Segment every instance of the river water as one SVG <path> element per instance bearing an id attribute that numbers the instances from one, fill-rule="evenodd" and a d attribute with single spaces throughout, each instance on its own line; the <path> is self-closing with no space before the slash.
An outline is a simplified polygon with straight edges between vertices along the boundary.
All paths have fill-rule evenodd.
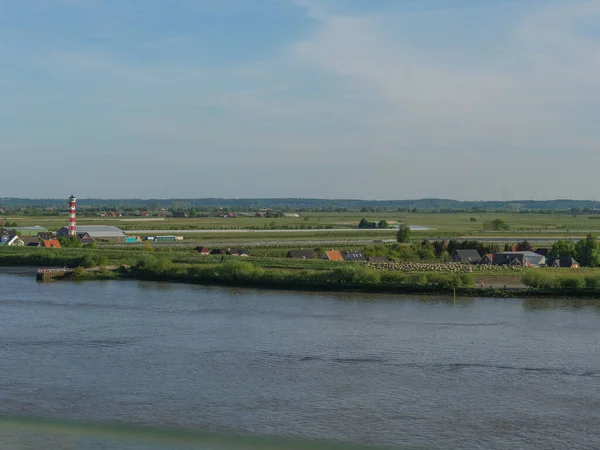
<path id="1" fill-rule="evenodd" d="M 0 278 L 0 413 L 59 419 L 69 419 L 264 436 L 277 436 L 385 445 L 397 448 L 452 449 L 456 448 L 531 449 L 600 448 L 600 301 L 470 299 L 418 298 L 394 296 L 299 293 L 218 288 L 131 281 L 37 284 L 32 277 L 2 274 Z M 0 448 L 15 449 L 49 448 L 48 442 L 17 439 L 8 430 L 0 431 Z M 100 445 L 73 447 L 64 448 L 126 448 Z"/>

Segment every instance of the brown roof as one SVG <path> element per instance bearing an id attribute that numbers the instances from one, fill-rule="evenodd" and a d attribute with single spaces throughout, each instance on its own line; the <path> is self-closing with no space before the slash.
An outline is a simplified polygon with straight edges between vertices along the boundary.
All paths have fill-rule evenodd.
<path id="1" fill-rule="evenodd" d="M 305 259 L 314 259 L 316 258 L 314 253 L 313 250 L 307 249 L 302 249 L 298 250 L 290 250 L 287 255 L 288 258 Z"/>
<path id="2" fill-rule="evenodd" d="M 340 252 L 336 250 L 332 250 L 330 251 L 325 251 L 324 256 L 323 254 L 323 259 L 327 259 L 331 261 L 344 261 L 344 259 Z"/>
<path id="3" fill-rule="evenodd" d="M 194 249 L 196 251 L 200 254 L 210 254 L 211 250 L 208 248 L 203 246 L 199 246 Z"/>
<path id="4" fill-rule="evenodd" d="M 61 248 L 60 242 L 58 240 L 54 239 L 48 239 L 50 240 L 45 240 L 44 239 L 43 244 L 45 248 Z"/>
<path id="5" fill-rule="evenodd" d="M 36 237 L 27 237 L 25 236 L 20 239 L 24 242 L 25 246 L 29 246 L 36 247 L 40 246 L 41 244 L 38 238 Z"/>

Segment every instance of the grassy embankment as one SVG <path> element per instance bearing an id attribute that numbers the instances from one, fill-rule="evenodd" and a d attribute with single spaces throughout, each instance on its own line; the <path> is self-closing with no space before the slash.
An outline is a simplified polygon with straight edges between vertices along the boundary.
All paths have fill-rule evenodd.
<path id="1" fill-rule="evenodd" d="M 152 252 L 112 249 L 52 249 L 5 247 L 0 249 L 0 266 L 75 267 L 73 278 L 79 280 L 130 278 L 191 283 L 288 289 L 335 291 L 345 290 L 371 292 L 450 294 L 456 288 L 458 295 L 503 297 L 526 296 L 563 296 L 600 297 L 600 269 L 531 269 L 522 271 L 477 268 L 476 272 L 468 273 L 469 268 L 458 269 L 454 266 L 445 266 L 441 264 L 408 264 L 406 268 L 395 270 L 383 270 L 366 266 L 358 262 L 334 262 L 319 260 L 297 260 L 275 257 L 257 257 L 243 258 L 227 256 L 200 256 L 194 253 L 178 251 Z M 478 288 L 481 277 L 503 280 L 498 283 L 485 282 L 485 289 Z M 529 287 L 524 289 L 501 289 L 501 285 Z M 110 271 L 105 267 L 118 267 Z M 84 268 L 97 268 L 87 272 Z"/>

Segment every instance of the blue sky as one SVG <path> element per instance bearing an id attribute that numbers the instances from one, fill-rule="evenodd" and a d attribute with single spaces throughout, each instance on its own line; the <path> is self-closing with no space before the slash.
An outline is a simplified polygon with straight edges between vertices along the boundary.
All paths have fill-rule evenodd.
<path id="1" fill-rule="evenodd" d="M 74 191 L 78 196 L 111 198 L 230 197 L 416 198 L 499 199 L 598 198 L 600 191 L 595 179 L 600 163 L 600 0 L 113 0 L 0 0 L 0 197 L 63 197 Z"/>

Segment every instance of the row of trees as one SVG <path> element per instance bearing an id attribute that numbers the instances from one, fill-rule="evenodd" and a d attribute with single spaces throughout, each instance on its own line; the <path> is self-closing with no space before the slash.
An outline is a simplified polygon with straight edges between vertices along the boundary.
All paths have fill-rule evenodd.
<path id="1" fill-rule="evenodd" d="M 598 243 L 598 237 L 596 234 L 590 233 L 583 239 L 577 242 L 571 241 L 560 240 L 553 244 L 552 248 L 549 254 L 554 257 L 565 256 L 574 257 L 581 266 L 592 267 L 600 267 L 600 247 Z"/>
<path id="2" fill-rule="evenodd" d="M 358 225 L 358 228 L 365 229 L 365 228 L 369 229 L 369 228 L 373 229 L 378 228 L 387 228 L 389 227 L 389 223 L 385 220 L 381 220 L 378 222 L 370 221 L 365 218 L 362 218 Z"/>

